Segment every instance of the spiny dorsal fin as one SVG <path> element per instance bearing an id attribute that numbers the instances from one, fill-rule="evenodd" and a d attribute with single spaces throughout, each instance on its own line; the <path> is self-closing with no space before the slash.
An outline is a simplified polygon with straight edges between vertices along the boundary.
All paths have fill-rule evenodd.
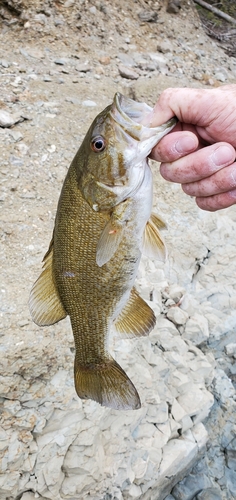
<path id="1" fill-rule="evenodd" d="M 94 363 L 94 364 L 83 365 L 79 364 L 75 357 L 75 363 L 74 372 L 76 392 L 81 399 L 91 399 L 98 402 L 103 406 L 119 410 L 134 410 L 140 408 L 141 405 L 138 393 L 135 387 L 124 371 L 116 361 L 112 358 L 106 359 L 99 364 Z"/>
<path id="2" fill-rule="evenodd" d="M 146 225 L 143 237 L 143 244 L 142 253 L 146 256 L 152 259 L 156 259 L 160 260 L 165 261 L 167 254 L 167 250 L 163 239 L 160 234 L 159 229 L 166 228 L 166 225 L 162 219 L 156 215 L 157 214 L 152 213 L 149 220 Z"/>
<path id="3" fill-rule="evenodd" d="M 134 287 L 131 291 L 129 299 L 127 303 L 116 320 L 115 323 L 115 327 L 117 331 L 122 337 L 131 338 L 137 336 L 147 336 L 151 331 L 154 327 L 156 322 L 156 318 L 153 310 L 149 306 L 139 295 Z"/>
<path id="4" fill-rule="evenodd" d="M 101 267 L 110 260 L 116 251 L 120 243 L 122 237 L 123 231 L 123 227 L 119 224 L 113 219 L 111 218 L 106 225 L 102 232 L 97 245 L 96 258 L 96 262 L 99 267 Z"/>
<path id="5" fill-rule="evenodd" d="M 42 273 L 34 284 L 30 294 L 29 305 L 30 312 L 33 320 L 37 325 L 42 326 L 51 325 L 65 318 L 67 314 L 61 302 L 58 292 L 54 283 L 52 271 L 53 249 L 53 238 L 43 260 L 44 264 Z"/>

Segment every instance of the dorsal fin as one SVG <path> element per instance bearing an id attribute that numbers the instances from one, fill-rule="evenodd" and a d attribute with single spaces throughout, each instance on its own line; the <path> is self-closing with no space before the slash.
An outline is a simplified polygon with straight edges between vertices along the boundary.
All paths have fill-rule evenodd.
<path id="1" fill-rule="evenodd" d="M 30 294 L 29 305 L 30 312 L 33 320 L 37 325 L 42 326 L 51 325 L 65 318 L 67 314 L 62 304 L 55 284 L 53 278 L 52 266 L 53 256 L 53 238 L 43 260 L 44 264 L 42 273 L 34 284 Z"/>
<path id="2" fill-rule="evenodd" d="M 127 303 L 122 310 L 115 322 L 114 325 L 117 331 L 122 337 L 131 338 L 137 336 L 147 336 L 154 327 L 156 322 L 156 318 L 154 312 L 149 306 L 139 295 L 135 288 L 132 288 L 129 299 Z"/>
<path id="3" fill-rule="evenodd" d="M 165 261 L 167 254 L 167 250 L 163 239 L 160 234 L 159 229 L 166 228 L 166 225 L 162 219 L 156 215 L 157 214 L 152 213 L 149 220 L 146 225 L 143 237 L 143 244 L 142 253 L 146 256 L 152 259 L 156 259 L 160 260 Z"/>

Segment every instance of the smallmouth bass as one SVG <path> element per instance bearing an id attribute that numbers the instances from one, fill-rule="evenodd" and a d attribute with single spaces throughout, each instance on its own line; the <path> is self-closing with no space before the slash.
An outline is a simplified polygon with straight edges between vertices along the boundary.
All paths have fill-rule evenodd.
<path id="1" fill-rule="evenodd" d="M 158 230 L 166 226 L 159 217 L 152 213 L 152 176 L 147 157 L 152 149 L 176 124 L 175 117 L 161 126 L 150 128 L 152 108 L 143 103 L 138 103 L 117 93 L 112 103 L 95 118 L 68 170 L 59 199 L 52 239 L 44 259 L 43 270 L 30 292 L 29 307 L 33 321 L 41 326 L 54 324 L 69 315 L 75 342 L 75 362 L 74 367 L 75 389 L 80 398 L 94 400 L 104 406 L 121 410 L 136 409 L 141 406 L 138 392 L 124 371 L 109 353 L 109 332 L 112 325 L 123 338 L 148 335 L 155 325 L 156 319 L 153 311 L 135 290 L 134 284 L 142 252 L 152 258 L 165 258 L 165 246 Z"/>

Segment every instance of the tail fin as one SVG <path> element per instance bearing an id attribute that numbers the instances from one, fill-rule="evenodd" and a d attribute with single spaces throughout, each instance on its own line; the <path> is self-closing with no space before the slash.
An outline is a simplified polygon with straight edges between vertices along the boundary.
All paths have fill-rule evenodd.
<path id="1" fill-rule="evenodd" d="M 94 364 L 81 365 L 75 360 L 75 367 L 74 371 L 76 392 L 81 399 L 92 399 L 104 406 L 119 410 L 133 410 L 141 407 L 140 399 L 136 389 L 131 381 L 123 370 L 113 358 L 111 358 L 99 364 L 94 363 Z"/>

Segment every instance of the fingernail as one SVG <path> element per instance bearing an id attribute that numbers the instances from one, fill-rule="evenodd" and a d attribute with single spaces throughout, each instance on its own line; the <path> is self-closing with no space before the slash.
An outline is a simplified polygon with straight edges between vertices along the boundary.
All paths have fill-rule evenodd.
<path id="1" fill-rule="evenodd" d="M 178 153 L 183 154 L 183 153 L 186 154 L 195 150 L 198 144 L 197 140 L 198 139 L 193 137 L 187 136 L 180 138 L 175 144 L 175 148 Z"/>
<path id="2" fill-rule="evenodd" d="M 224 145 L 219 147 L 218 147 L 210 157 L 211 163 L 212 161 L 212 166 L 221 167 L 228 165 L 232 160 L 233 163 L 234 159 L 234 155 L 232 149 L 229 147 Z"/>

